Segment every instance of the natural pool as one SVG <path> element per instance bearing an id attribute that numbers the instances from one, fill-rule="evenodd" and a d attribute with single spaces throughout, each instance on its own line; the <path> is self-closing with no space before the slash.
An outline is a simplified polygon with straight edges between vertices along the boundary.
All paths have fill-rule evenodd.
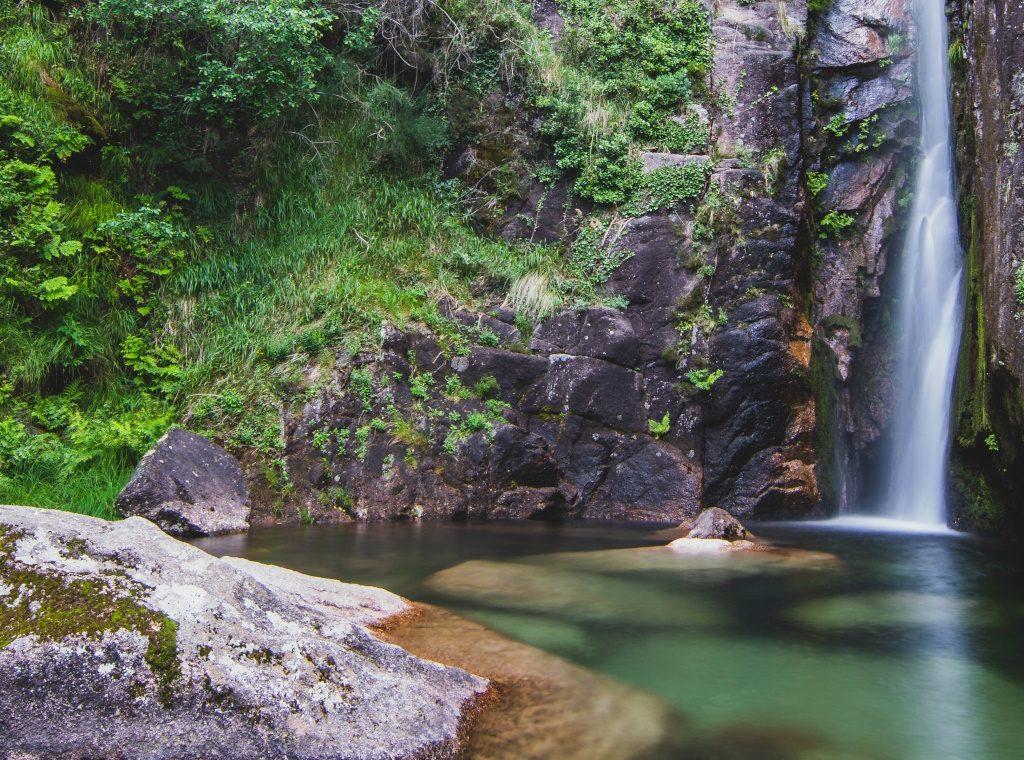
<path id="1" fill-rule="evenodd" d="M 518 523 L 507 524 L 401 523 L 273 528 L 194 542 L 208 551 L 283 565 L 306 573 L 383 586 L 412 599 L 442 606 L 526 643 L 665 699 L 701 731 L 746 737 L 744 757 L 769 756 L 758 750 L 758 736 L 787 736 L 783 755 L 774 743 L 770 757 L 859 758 L 1017 758 L 1024 749 L 1024 569 L 1017 560 L 963 537 L 839 531 L 810 526 L 754 526 L 757 533 L 782 546 L 833 554 L 835 561 L 784 562 L 682 558 L 665 551 L 634 549 L 663 545 L 667 537 L 657 526 Z"/>

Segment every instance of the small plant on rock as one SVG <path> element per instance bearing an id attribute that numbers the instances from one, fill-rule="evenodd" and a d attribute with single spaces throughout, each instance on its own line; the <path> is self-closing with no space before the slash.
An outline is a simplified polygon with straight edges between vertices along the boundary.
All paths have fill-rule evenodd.
<path id="1" fill-rule="evenodd" d="M 668 432 L 671 426 L 670 416 L 667 411 L 660 420 L 654 419 L 649 419 L 648 421 L 649 431 L 654 437 L 659 438 Z"/>

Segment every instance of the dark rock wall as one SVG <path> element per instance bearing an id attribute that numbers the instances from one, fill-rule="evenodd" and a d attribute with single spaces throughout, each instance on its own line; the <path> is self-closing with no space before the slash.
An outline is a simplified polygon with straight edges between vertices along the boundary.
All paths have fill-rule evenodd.
<path id="1" fill-rule="evenodd" d="M 806 375 L 810 332 L 801 310 L 797 279 L 804 194 L 799 175 L 802 145 L 800 75 L 797 57 L 801 32 L 806 27 L 807 13 L 805 2 L 729 2 L 716 3 L 714 14 L 715 56 L 714 81 L 720 105 L 712 128 L 716 152 L 726 158 L 718 163 L 712 182 L 731 203 L 730 225 L 716 229 L 717 266 L 707 296 L 714 310 L 723 309 L 729 320 L 710 339 L 711 364 L 726 371 L 706 406 L 704 502 L 740 515 L 805 514 L 817 505 L 819 496 L 814 470 L 814 406 Z"/>
<path id="2" fill-rule="evenodd" d="M 892 404 L 891 341 L 887 279 L 894 273 L 904 232 L 899 224 L 909 198 L 910 174 L 917 137 L 917 114 L 913 99 L 915 35 L 911 0 L 836 0 L 812 22 L 813 35 L 803 60 L 806 76 L 805 105 L 809 126 L 805 151 L 808 186 L 811 190 L 813 327 L 814 331 L 814 381 L 819 410 L 818 447 L 821 459 L 818 471 L 825 500 L 839 511 L 858 502 L 865 490 L 865 476 L 886 426 Z M 840 228 L 829 224 L 829 219 L 840 220 Z"/>
<path id="3" fill-rule="evenodd" d="M 1013 522 L 1019 531 L 1024 521 L 1024 513 L 1011 497 L 1024 486 L 1024 415 L 1020 385 L 1024 379 L 1024 302 L 1017 285 L 1024 257 L 1024 90 L 1024 6 L 1014 0 L 955 0 L 951 5 L 951 63 L 954 83 L 953 97 L 964 238 L 967 255 L 966 306 L 964 340 L 957 380 L 953 481 L 958 520 L 965 526 L 994 532 Z"/>

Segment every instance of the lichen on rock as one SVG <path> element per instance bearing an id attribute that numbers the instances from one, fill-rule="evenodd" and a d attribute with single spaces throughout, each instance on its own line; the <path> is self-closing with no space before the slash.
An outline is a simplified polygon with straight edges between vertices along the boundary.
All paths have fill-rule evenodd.
<path id="1" fill-rule="evenodd" d="M 120 756 L 128 746 L 135 758 L 291 758 L 447 756 L 456 750 L 463 714 L 487 688 L 487 682 L 460 670 L 421 660 L 375 638 L 367 628 L 412 609 L 406 601 L 385 591 L 316 578 L 239 559 L 217 559 L 172 538 L 141 517 L 117 523 L 45 510 L 0 506 L 0 755 L 25 752 L 30 756 Z"/>

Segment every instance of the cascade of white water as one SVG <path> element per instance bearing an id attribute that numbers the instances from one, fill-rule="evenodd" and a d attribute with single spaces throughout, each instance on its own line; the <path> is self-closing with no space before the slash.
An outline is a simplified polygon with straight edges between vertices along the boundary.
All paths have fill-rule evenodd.
<path id="1" fill-rule="evenodd" d="M 917 76 L 921 115 L 920 155 L 901 266 L 898 296 L 898 359 L 894 378 L 897 390 L 893 422 L 893 448 L 889 463 L 889 491 L 881 509 L 885 517 L 937 526 L 946 523 L 945 476 L 950 423 L 952 387 L 961 329 L 961 284 L 963 267 L 954 190 L 946 18 L 943 0 L 917 0 L 918 45 Z"/>

